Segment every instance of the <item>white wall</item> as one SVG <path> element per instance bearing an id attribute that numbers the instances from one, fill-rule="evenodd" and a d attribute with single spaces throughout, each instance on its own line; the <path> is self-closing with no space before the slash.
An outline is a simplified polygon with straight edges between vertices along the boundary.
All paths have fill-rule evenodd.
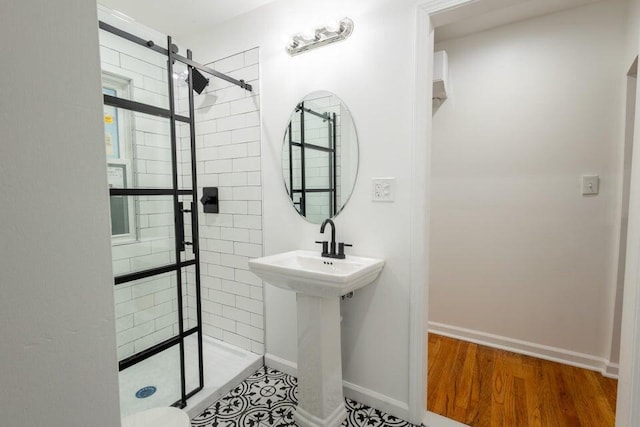
<path id="1" fill-rule="evenodd" d="M 343 372 L 345 380 L 392 399 L 392 411 L 405 416 L 408 399 L 409 313 L 410 172 L 412 125 L 412 82 L 415 11 L 412 1 L 382 1 L 322 2 L 282 0 L 231 21 L 215 30 L 185 39 L 185 45 L 192 46 L 195 58 L 216 59 L 256 46 L 260 46 L 262 131 L 262 159 L 264 206 L 264 253 L 269 254 L 300 248 L 318 250 L 319 226 L 308 223 L 298 215 L 291 205 L 283 186 L 281 159 L 283 137 L 290 115 L 299 99 L 315 90 L 328 90 L 339 96 L 351 111 L 360 141 L 360 167 L 354 193 L 345 209 L 336 219 L 337 239 L 355 244 L 350 253 L 386 258 L 387 262 L 380 278 L 342 305 Z M 266 352 L 289 362 L 296 362 L 296 315 L 294 294 L 267 285 L 265 290 L 266 308 Z M 287 37 L 310 26 L 321 25 L 330 18 L 338 19 L 346 15 L 355 21 L 355 30 L 349 40 L 291 58 L 284 52 Z M 391 176 L 397 178 L 396 203 L 376 205 L 370 201 L 370 177 Z"/>
<path id="2" fill-rule="evenodd" d="M 625 2 L 602 2 L 439 43 L 436 48 L 448 51 L 452 94 L 433 116 L 433 195 L 429 321 L 579 353 L 604 361 L 609 357 L 614 304 L 619 231 L 626 72 L 630 63 L 624 62 Z M 601 180 L 600 195 L 593 197 L 581 196 L 580 175 L 597 174 Z"/>
<path id="3" fill-rule="evenodd" d="M 4 1 L 0 18 L 0 31 L 5 41 L 0 50 L 4 63 L 12 69 L 11 78 L 0 83 L 0 135 L 0 194 L 5 202 L 0 212 L 0 264 L 2 291 L 0 302 L 0 373 L 2 422 L 17 426 L 36 425 L 75 426 L 88 424 L 107 427 L 119 426 L 117 370 L 107 190 L 95 2 L 63 0 L 54 2 Z"/>

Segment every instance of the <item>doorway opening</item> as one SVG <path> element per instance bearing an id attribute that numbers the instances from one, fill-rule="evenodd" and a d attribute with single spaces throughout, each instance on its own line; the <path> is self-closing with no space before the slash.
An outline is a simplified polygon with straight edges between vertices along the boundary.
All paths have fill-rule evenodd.
<path id="1" fill-rule="evenodd" d="M 433 114 L 430 216 L 429 330 L 435 334 L 430 337 L 428 399 L 434 404 L 427 409 L 472 425 L 481 425 L 477 408 L 463 413 L 486 384 L 501 380 L 503 403 L 514 406 L 514 398 L 526 396 L 528 373 L 534 373 L 534 388 L 544 373 L 556 391 L 580 378 L 597 387 L 607 403 L 589 416 L 605 425 L 614 425 L 616 383 L 602 376 L 616 377 L 616 340 L 600 345 L 610 337 L 610 324 L 620 325 L 621 283 L 620 268 L 624 277 L 624 252 L 617 249 L 626 247 L 625 213 L 628 209 L 628 194 L 631 146 L 624 145 L 624 169 L 621 162 L 625 133 L 621 126 L 624 82 L 610 64 L 621 64 L 622 34 L 616 38 L 592 34 L 588 21 L 595 16 L 605 28 L 619 26 L 625 12 L 621 2 L 616 12 L 605 12 L 602 4 L 588 5 L 486 29 L 479 34 L 470 20 L 437 28 L 435 50 L 446 50 L 450 63 L 450 95 Z M 601 184 L 598 194 L 583 192 L 583 177 L 599 176 Z M 569 393 L 576 417 L 587 416 L 580 408 L 582 389 Z M 541 402 L 529 416 L 559 420 Z M 595 38 L 591 51 L 570 48 L 575 39 Z M 608 69 L 593 67 L 588 55 L 612 48 L 600 58 Z M 450 367 L 439 373 L 430 363 L 439 363 Z M 628 91 L 635 95 L 635 80 L 629 76 Z M 606 302 L 618 298 L 615 312 Z M 579 337 L 590 336 L 594 341 L 580 341 Z M 627 193 L 626 209 L 620 193 Z M 609 219 L 618 216 L 621 224 Z M 635 111 L 626 110 L 633 119 Z"/>

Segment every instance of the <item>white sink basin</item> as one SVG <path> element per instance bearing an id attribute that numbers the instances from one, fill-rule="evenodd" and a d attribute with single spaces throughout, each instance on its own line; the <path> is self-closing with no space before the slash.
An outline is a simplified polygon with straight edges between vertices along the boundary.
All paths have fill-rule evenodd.
<path id="1" fill-rule="evenodd" d="M 338 297 L 360 288 L 374 281 L 378 276 L 384 265 L 385 260 L 347 255 L 346 259 L 323 258 L 318 252 L 299 250 L 249 260 L 249 268 L 259 277 L 272 285 L 307 295 L 322 297 Z"/>

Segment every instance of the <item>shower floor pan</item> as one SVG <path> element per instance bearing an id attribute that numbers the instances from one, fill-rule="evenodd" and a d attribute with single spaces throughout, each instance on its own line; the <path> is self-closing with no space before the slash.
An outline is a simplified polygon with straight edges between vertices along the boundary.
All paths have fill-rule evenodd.
<path id="1" fill-rule="evenodd" d="M 187 405 L 184 409 L 191 419 L 199 414 L 216 400 L 229 392 L 232 388 L 254 372 L 263 365 L 263 357 L 209 337 L 204 336 L 203 342 L 204 388 L 188 400 Z M 119 373 L 120 391 L 120 405 L 122 417 L 147 409 L 160 406 L 166 406 L 168 402 L 174 402 L 180 394 L 180 386 L 179 375 L 167 375 L 176 364 L 177 347 L 176 354 L 166 351 L 157 356 L 137 364 Z M 187 388 L 193 389 L 197 383 L 197 370 L 190 369 L 187 364 L 186 378 Z M 185 341 L 185 359 L 197 353 L 196 341 Z M 142 398 L 136 398 L 136 392 L 148 386 L 156 387 L 156 391 L 148 397 Z"/>

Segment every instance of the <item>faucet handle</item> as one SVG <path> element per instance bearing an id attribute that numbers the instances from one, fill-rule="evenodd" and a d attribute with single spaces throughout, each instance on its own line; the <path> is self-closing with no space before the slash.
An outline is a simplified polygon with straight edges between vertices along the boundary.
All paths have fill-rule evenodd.
<path id="1" fill-rule="evenodd" d="M 346 247 L 350 247 L 354 246 L 352 244 L 340 243 L 338 245 L 338 251 L 337 258 L 344 259 L 346 256 L 344 252 L 344 248 Z"/>
<path id="2" fill-rule="evenodd" d="M 315 241 L 315 243 L 320 244 L 322 244 L 322 254 L 320 254 L 324 257 L 328 256 L 328 241 Z"/>

